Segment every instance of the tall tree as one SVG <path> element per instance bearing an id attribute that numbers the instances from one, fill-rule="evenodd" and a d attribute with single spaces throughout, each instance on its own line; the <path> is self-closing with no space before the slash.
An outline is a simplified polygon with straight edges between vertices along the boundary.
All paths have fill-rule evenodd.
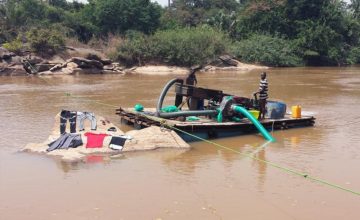
<path id="1" fill-rule="evenodd" d="M 127 30 L 136 30 L 141 31 L 146 33 L 150 33 L 154 31 L 158 27 L 161 10 L 161 7 L 157 4 L 150 2 L 150 0 L 95 0 L 90 3 L 94 3 L 94 24 L 100 28 L 105 34 L 109 32 L 116 33 L 123 33 Z"/>
<path id="2" fill-rule="evenodd" d="M 171 14 L 175 17 L 185 26 L 195 26 L 206 21 L 216 15 L 219 11 L 223 11 L 226 13 L 230 13 L 237 10 L 240 5 L 238 1 L 234 0 L 173 0 Z"/>
<path id="3" fill-rule="evenodd" d="M 360 0 L 351 0 L 350 4 L 350 8 L 353 14 L 354 18 L 359 19 L 360 19 Z"/>
<path id="4" fill-rule="evenodd" d="M 65 0 L 47 0 L 48 4 L 53 6 L 58 7 L 65 9 L 69 8 L 68 7 L 68 2 Z"/>

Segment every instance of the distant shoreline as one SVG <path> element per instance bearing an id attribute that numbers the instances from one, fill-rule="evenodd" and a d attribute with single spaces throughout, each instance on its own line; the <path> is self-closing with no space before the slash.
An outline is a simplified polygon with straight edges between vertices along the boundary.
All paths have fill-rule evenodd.
<path id="1" fill-rule="evenodd" d="M 0 48 L 0 72 L 0 76 L 14 76 L 37 75 L 65 75 L 88 74 L 133 74 L 156 75 L 168 75 L 175 74 L 179 75 L 188 74 L 189 68 L 179 66 L 175 66 L 161 63 L 127 67 L 117 62 L 114 62 L 106 57 L 106 55 L 94 49 L 82 48 L 66 47 L 66 51 L 55 55 L 50 58 L 45 58 L 38 56 L 35 54 L 30 54 L 19 56 L 10 52 L 3 48 Z M 252 64 L 243 63 L 228 55 L 225 55 L 218 58 L 208 65 L 205 65 L 200 71 L 204 72 L 221 71 L 249 71 L 257 69 L 261 70 L 270 68 L 270 67 Z"/>

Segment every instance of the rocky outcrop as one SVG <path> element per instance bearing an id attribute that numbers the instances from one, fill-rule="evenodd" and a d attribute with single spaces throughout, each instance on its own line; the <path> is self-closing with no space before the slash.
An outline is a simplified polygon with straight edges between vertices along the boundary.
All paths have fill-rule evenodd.
<path id="1" fill-rule="evenodd" d="M 203 72 L 210 71 L 247 71 L 260 69 L 268 69 L 269 67 L 242 63 L 233 57 L 229 55 L 224 55 L 219 57 L 212 62 L 208 65 L 199 70 Z M 190 73 L 188 68 L 172 66 L 156 65 L 147 65 L 139 67 L 133 67 L 124 71 L 137 74 L 154 75 L 168 75 L 172 74 L 181 75 Z"/>
<path id="2" fill-rule="evenodd" d="M 79 68 L 88 69 L 94 68 L 99 69 L 103 69 L 103 63 L 97 60 L 88 59 L 80 57 L 74 57 L 70 59 L 64 64 L 67 65 L 67 63 L 76 63 Z"/>
<path id="3" fill-rule="evenodd" d="M 18 76 L 27 75 L 32 72 L 24 66 L 24 61 L 25 59 L 28 63 L 28 64 L 35 67 L 37 65 L 43 63 L 45 63 L 45 60 L 41 58 L 40 57 L 27 55 L 28 56 L 19 56 L 14 53 L 10 52 L 4 48 L 0 47 L 0 75 L 7 76 Z M 50 69 L 46 66 L 41 66 L 38 68 L 44 71 Z M 37 71 L 32 71 L 35 72 Z"/>
<path id="4" fill-rule="evenodd" d="M 269 67 L 265 66 L 256 65 L 243 63 L 237 60 L 233 57 L 229 55 L 224 55 L 219 57 L 212 62 L 208 65 L 203 68 L 203 71 L 247 71 L 254 70 L 269 69 Z"/>
<path id="5" fill-rule="evenodd" d="M 86 54 L 83 55 L 86 57 L 73 57 L 64 61 L 63 56 L 57 55 L 51 58 L 46 59 L 36 56 L 30 54 L 25 56 L 18 56 L 15 54 L 10 52 L 4 48 L 0 47 L 0 75 L 12 76 L 27 75 L 31 74 L 48 75 L 59 75 L 64 74 L 64 75 L 84 73 L 85 74 L 93 74 L 114 73 L 118 73 L 123 74 L 125 68 L 118 63 L 114 63 L 109 59 L 101 57 L 95 53 L 91 53 L 91 49 L 88 49 Z M 78 49 L 72 49 L 75 51 Z"/>
<path id="6" fill-rule="evenodd" d="M 15 53 L 10 52 L 4 48 L 2 47 L 0 47 L 0 61 L 3 60 L 7 60 L 11 58 L 12 57 L 16 56 Z"/>
<path id="7" fill-rule="evenodd" d="M 0 64 L 0 76 L 23 76 L 28 74 L 25 70 L 22 65 L 19 65 L 15 64 L 9 65 L 1 63 Z"/>
<path id="8" fill-rule="evenodd" d="M 48 64 L 48 61 L 40 57 L 31 55 L 26 56 L 22 57 L 27 60 L 31 65 L 46 64 Z"/>
<path id="9" fill-rule="evenodd" d="M 118 63 L 115 62 L 110 64 L 105 65 L 103 69 L 106 71 L 124 72 L 126 68 L 123 66 L 122 66 Z"/>
<path id="10" fill-rule="evenodd" d="M 66 56 L 74 56 L 65 60 L 61 54 L 53 57 L 49 59 L 45 59 L 40 57 L 31 55 L 23 56 L 19 56 L 0 47 L 0 75 L 14 76 L 31 74 L 48 75 L 62 75 L 85 74 L 122 74 L 126 73 L 152 75 L 168 75 L 173 74 L 180 75 L 189 74 L 189 68 L 164 65 L 147 65 L 138 67 L 126 68 L 118 63 L 112 62 L 110 59 L 104 58 L 104 55 L 95 50 L 80 48 L 75 48 L 67 47 L 69 54 Z M 208 65 L 201 69 L 201 71 L 248 71 L 256 69 L 268 69 L 268 67 L 242 63 L 229 55 L 222 55 Z"/>
<path id="11" fill-rule="evenodd" d="M 90 74 L 116 73 L 124 74 L 123 73 L 124 68 L 118 63 L 113 63 L 108 59 L 102 59 L 96 55 L 90 55 L 86 58 L 80 57 L 73 57 L 65 61 L 64 63 L 58 64 L 49 69 L 49 71 L 39 72 L 40 75 L 65 74 L 77 74 L 81 73 Z"/>
<path id="12" fill-rule="evenodd" d="M 9 51 L 2 47 L 0 47 L 0 76 L 22 75 L 26 75 L 27 74 L 25 70 L 23 68 L 21 62 L 21 58 L 15 54 Z"/>
<path id="13" fill-rule="evenodd" d="M 100 58 L 99 56 L 95 54 L 89 53 L 86 57 L 86 59 L 99 61 L 100 62 L 104 65 L 108 65 L 112 64 L 112 61 L 109 59 L 104 58 Z"/>
<path id="14" fill-rule="evenodd" d="M 236 66 L 238 65 L 238 61 L 234 59 L 234 58 L 229 55 L 222 55 L 224 56 L 220 56 L 218 59 L 222 61 L 224 65 L 225 64 L 229 66 Z"/>

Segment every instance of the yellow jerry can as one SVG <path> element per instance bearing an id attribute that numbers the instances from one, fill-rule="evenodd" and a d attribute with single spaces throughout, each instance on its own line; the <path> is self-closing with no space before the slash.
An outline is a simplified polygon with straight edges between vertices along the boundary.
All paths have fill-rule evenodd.
<path id="1" fill-rule="evenodd" d="M 295 105 L 297 106 L 292 106 L 292 118 L 301 118 L 301 106 L 299 105 Z"/>

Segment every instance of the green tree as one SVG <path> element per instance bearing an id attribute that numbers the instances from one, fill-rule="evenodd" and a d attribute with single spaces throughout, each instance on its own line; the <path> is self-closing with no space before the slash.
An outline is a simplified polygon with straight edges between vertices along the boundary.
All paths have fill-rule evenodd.
<path id="1" fill-rule="evenodd" d="M 227 13 L 222 10 L 221 10 L 213 16 L 207 19 L 207 24 L 208 24 L 220 30 L 227 32 L 232 36 L 234 35 L 235 28 L 238 21 L 236 15 L 236 14 L 233 10 L 231 13 Z"/>
<path id="2" fill-rule="evenodd" d="M 287 33 L 289 28 L 288 21 L 285 11 L 285 1 L 260 0 L 258 1 L 248 1 L 243 4 L 244 6 L 240 14 L 236 23 L 235 31 L 232 35 L 235 39 L 239 40 L 249 38 L 255 33 L 269 35 L 283 35 Z"/>
<path id="3" fill-rule="evenodd" d="M 95 0 L 90 2 L 89 6 L 85 6 L 85 10 L 93 11 L 93 16 L 92 22 L 105 34 L 110 33 L 124 33 L 128 30 L 137 30 L 146 33 L 150 33 L 157 29 L 159 25 L 159 20 L 161 11 L 161 7 L 157 4 L 150 2 L 150 0 Z"/>
<path id="4" fill-rule="evenodd" d="M 64 24 L 65 26 L 69 28 L 68 36 L 69 34 L 69 36 L 78 38 L 79 41 L 86 43 L 97 34 L 100 33 L 100 32 L 97 26 L 95 26 L 91 20 L 92 17 L 90 15 L 86 14 L 87 12 L 92 11 L 87 7 L 84 8 L 77 12 L 67 12 L 65 17 Z"/>
<path id="5" fill-rule="evenodd" d="M 227 52 L 229 47 L 229 41 L 227 35 L 208 26 L 200 26 L 202 27 L 190 28 L 182 28 L 171 30 L 164 30 L 156 32 L 153 36 L 147 36 L 134 31 L 127 35 L 127 39 L 122 43 L 118 49 L 118 56 L 119 60 L 129 65 L 133 65 L 136 64 L 141 65 L 149 61 L 153 61 L 175 65 L 184 66 L 190 66 L 194 64 L 205 64 L 216 58 L 220 55 Z"/>
<path id="6" fill-rule="evenodd" d="M 149 47 L 148 38 L 143 33 L 135 31 L 129 31 L 126 36 L 126 40 L 120 46 L 118 49 L 118 53 L 117 58 L 123 63 L 124 63 L 129 66 L 135 65 L 139 65 L 139 66 L 143 65 L 147 61 L 153 58 L 151 56 L 149 53 L 150 51 Z"/>
<path id="7" fill-rule="evenodd" d="M 360 0 L 351 0 L 351 2 L 349 6 L 349 7 L 352 12 L 354 18 L 356 19 L 360 19 Z"/>
<path id="8" fill-rule="evenodd" d="M 232 53 L 238 58 L 246 62 L 259 63 L 264 65 L 275 66 L 298 66 L 302 65 L 302 60 L 298 53 L 298 49 L 295 42 L 288 40 L 282 38 L 256 34 L 245 40 L 240 41 L 232 45 Z"/>
<path id="9" fill-rule="evenodd" d="M 43 2 L 36 0 L 22 0 L 20 1 L 14 1 L 15 3 L 15 10 L 12 12 L 14 13 L 12 19 L 14 19 L 14 24 L 18 26 L 28 25 L 32 25 L 45 18 L 45 14 L 46 6 Z"/>
<path id="10" fill-rule="evenodd" d="M 173 30 L 161 31 L 156 32 L 151 38 L 150 45 L 151 53 L 152 57 L 164 62 L 176 65 L 185 66 L 190 66 L 196 64 L 205 64 L 215 59 L 228 51 L 229 43 L 228 37 L 222 32 L 214 29 L 208 26 L 202 26 L 194 28 L 182 28 Z"/>
<path id="11" fill-rule="evenodd" d="M 247 1 L 239 15 L 238 20 L 233 37 L 238 40 L 248 39 L 254 35 L 263 34 L 275 37 L 280 36 L 285 39 L 293 41 L 299 49 L 301 55 L 306 63 L 312 65 L 340 65 L 345 64 L 350 50 L 359 43 L 359 38 L 358 21 L 350 16 L 345 3 L 339 0 L 289 0 L 285 1 L 275 0 L 258 0 L 256 1 Z M 351 13 L 355 14 L 356 9 Z"/>
<path id="12" fill-rule="evenodd" d="M 59 8 L 50 6 L 45 8 L 45 17 L 48 21 L 50 23 L 60 23 L 64 21 L 65 19 L 65 11 L 61 8 Z"/>
<path id="13" fill-rule="evenodd" d="M 48 4 L 58 8 L 69 9 L 69 5 L 67 1 L 65 0 L 47 0 Z"/>
<path id="14" fill-rule="evenodd" d="M 299 47 L 303 49 L 304 53 L 304 58 L 308 64 L 315 65 L 324 65 L 332 64 L 341 65 L 346 63 L 346 53 L 351 45 L 347 41 L 347 37 L 349 34 L 349 25 L 346 19 L 346 13 L 345 4 L 340 1 L 329 1 L 331 0 L 315 2 L 307 0 L 304 0 L 291 2 L 297 6 L 291 5 L 286 8 L 300 8 L 300 10 L 305 10 L 306 12 L 297 11 L 293 13 L 294 34 L 299 44 Z M 299 6 L 299 2 L 304 4 Z"/>
<path id="15" fill-rule="evenodd" d="M 172 14 L 170 15 L 174 17 L 184 26 L 196 26 L 202 23 L 206 23 L 206 21 L 214 16 L 221 10 L 225 12 L 225 13 L 229 13 L 237 10 L 240 6 L 239 2 L 235 0 L 174 0 L 171 6 L 171 10 L 166 12 Z"/>

